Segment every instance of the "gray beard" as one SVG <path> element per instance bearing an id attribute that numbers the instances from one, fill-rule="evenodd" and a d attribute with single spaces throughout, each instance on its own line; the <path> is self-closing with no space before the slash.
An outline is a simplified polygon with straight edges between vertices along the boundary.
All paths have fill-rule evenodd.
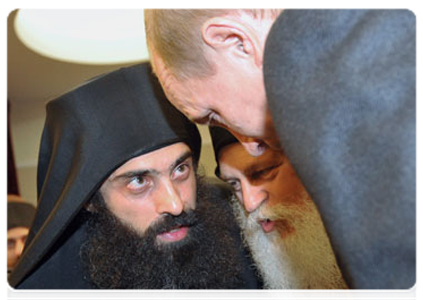
<path id="1" fill-rule="evenodd" d="M 233 205 L 237 220 L 243 232 L 244 240 L 250 248 L 256 265 L 263 279 L 265 288 L 272 289 L 343 289 L 348 288 L 343 278 L 319 213 L 309 195 L 304 191 L 301 195 L 297 195 L 296 204 L 286 205 L 280 204 L 269 209 L 264 206 L 249 215 L 234 196 Z M 282 229 L 277 227 L 271 232 L 265 233 L 255 218 L 259 217 L 274 220 L 284 220 L 283 224 L 288 224 L 292 231 L 288 234 Z"/>

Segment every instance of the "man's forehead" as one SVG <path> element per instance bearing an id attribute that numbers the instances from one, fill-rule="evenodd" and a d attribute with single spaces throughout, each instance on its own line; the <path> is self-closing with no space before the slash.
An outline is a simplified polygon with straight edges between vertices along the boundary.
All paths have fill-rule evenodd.
<path id="1" fill-rule="evenodd" d="M 18 238 L 23 237 L 28 235 L 29 229 L 30 228 L 24 227 L 16 227 L 8 230 L 8 238 Z"/>
<path id="2" fill-rule="evenodd" d="M 153 72 L 158 78 L 166 96 L 169 101 L 181 112 L 188 118 L 192 121 L 202 116 L 200 109 L 199 104 L 195 102 L 189 84 L 188 85 L 189 79 L 185 80 L 182 82 L 178 80 L 168 67 L 166 67 L 161 57 L 154 52 L 154 49 L 152 49 L 152 57 L 151 61 Z"/>
<path id="3" fill-rule="evenodd" d="M 271 149 L 267 149 L 263 155 L 256 157 L 251 156 L 240 143 L 233 143 L 223 148 L 220 155 L 219 160 L 219 164 L 223 172 L 225 166 L 229 166 L 229 167 L 237 170 L 244 174 L 249 173 L 253 170 L 258 169 L 268 164 L 272 163 L 281 159 L 283 154 L 280 152 L 274 151 Z"/>
<path id="4" fill-rule="evenodd" d="M 219 165 L 221 172 L 221 176 L 225 176 L 227 172 L 234 171 L 244 173 L 244 170 L 250 166 L 254 161 L 253 157 L 248 154 L 240 143 L 236 142 L 228 145 L 224 147 L 220 150 L 219 161 Z"/>

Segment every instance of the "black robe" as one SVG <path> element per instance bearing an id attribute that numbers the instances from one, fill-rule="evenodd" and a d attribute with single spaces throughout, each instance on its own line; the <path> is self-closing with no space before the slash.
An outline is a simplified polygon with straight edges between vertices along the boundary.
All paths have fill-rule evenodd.
<path id="1" fill-rule="evenodd" d="M 270 108 L 280 140 L 291 162 L 319 209 L 344 276 L 351 288 L 374 289 L 409 289 L 416 283 L 416 110 L 415 69 L 416 61 L 415 16 L 411 11 L 401 10 L 285 10 L 278 18 L 271 29 L 266 42 L 263 67 L 266 92 Z"/>
<path id="2" fill-rule="evenodd" d="M 38 197 L 38 205 L 36 215 L 30 230 L 22 257 L 8 279 L 11 287 L 52 288 L 89 288 L 84 281 L 78 259 L 80 245 L 84 238 L 84 226 L 78 223 L 78 217 L 87 202 L 98 190 L 111 173 L 127 161 L 133 158 L 175 143 L 184 142 L 191 148 L 194 161 L 198 162 L 201 148 L 201 138 L 197 127 L 168 102 L 148 63 L 144 63 L 112 72 L 96 78 L 48 103 L 46 120 L 41 141 L 37 173 Z"/>

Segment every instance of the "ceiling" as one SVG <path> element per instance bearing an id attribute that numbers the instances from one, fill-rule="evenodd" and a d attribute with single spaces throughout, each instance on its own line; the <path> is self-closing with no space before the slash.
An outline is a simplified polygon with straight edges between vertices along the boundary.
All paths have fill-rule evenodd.
<path id="1" fill-rule="evenodd" d="M 109 72 L 116 69 L 138 63 L 144 60 L 135 61 L 128 63 L 102 65 L 86 64 L 68 62 L 50 58 L 33 51 L 24 45 L 19 39 L 14 29 L 13 23 L 16 17 L 17 9 L 8 16 L 7 69 L 7 95 L 10 106 L 11 120 L 15 123 L 23 118 L 27 118 L 28 114 L 28 110 L 43 112 L 46 102 L 81 84 L 85 81 L 103 73 Z M 211 142 L 206 126 L 198 126 L 205 144 L 210 144 Z"/>
<path id="2" fill-rule="evenodd" d="M 25 106 L 31 107 L 40 105 L 44 106 L 45 102 L 69 90 L 83 82 L 99 74 L 114 70 L 130 64 L 98 65 L 87 65 L 67 62 L 51 59 L 36 53 L 27 48 L 18 38 L 14 30 L 13 22 L 17 11 L 13 11 L 9 16 L 8 20 L 7 67 L 7 87 L 8 99 L 11 105 L 11 114 L 14 108 Z"/>
<path id="3" fill-rule="evenodd" d="M 39 143 L 44 123 L 46 102 L 74 88 L 87 80 L 103 73 L 143 61 L 135 61 L 131 63 L 127 63 L 108 65 L 93 65 L 67 62 L 54 59 L 39 54 L 31 50 L 20 41 L 15 32 L 13 24 L 16 14 L 15 10 L 8 16 L 7 41 L 7 97 L 10 105 L 9 118 L 15 161 L 17 167 L 20 190 L 22 196 L 35 204 L 36 195 L 36 167 L 38 159 Z M 205 168 L 205 173 L 213 177 L 215 166 L 215 162 L 209 133 L 206 126 L 198 126 L 203 142 L 201 163 Z"/>
<path id="4" fill-rule="evenodd" d="M 37 53 L 28 48 L 19 39 L 14 29 L 14 21 L 18 10 L 14 10 L 8 17 L 7 40 L 7 97 L 10 105 L 9 116 L 15 148 L 16 160 L 18 165 L 28 160 L 35 161 L 38 153 L 38 145 L 45 116 L 45 103 L 76 87 L 87 80 L 101 74 L 144 61 L 140 60 L 127 63 L 100 65 L 75 63 L 57 60 Z M 211 141 L 207 126 L 198 126 L 203 140 L 203 144 L 210 145 Z"/>

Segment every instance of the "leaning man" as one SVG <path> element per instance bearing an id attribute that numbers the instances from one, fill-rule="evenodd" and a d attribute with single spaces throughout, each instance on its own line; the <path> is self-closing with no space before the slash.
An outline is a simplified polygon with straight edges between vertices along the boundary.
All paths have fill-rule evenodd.
<path id="1" fill-rule="evenodd" d="M 13 287 L 37 289 L 108 288 L 154 289 L 257 288 L 258 283 L 241 242 L 240 233 L 227 202 L 230 192 L 199 179 L 196 171 L 200 153 L 201 141 L 197 128 L 168 103 L 158 84 L 151 76 L 151 70 L 146 63 L 103 75 L 58 98 L 47 105 L 47 116 L 41 142 L 38 170 L 38 210 L 26 244 L 23 256 L 8 281 Z"/>

